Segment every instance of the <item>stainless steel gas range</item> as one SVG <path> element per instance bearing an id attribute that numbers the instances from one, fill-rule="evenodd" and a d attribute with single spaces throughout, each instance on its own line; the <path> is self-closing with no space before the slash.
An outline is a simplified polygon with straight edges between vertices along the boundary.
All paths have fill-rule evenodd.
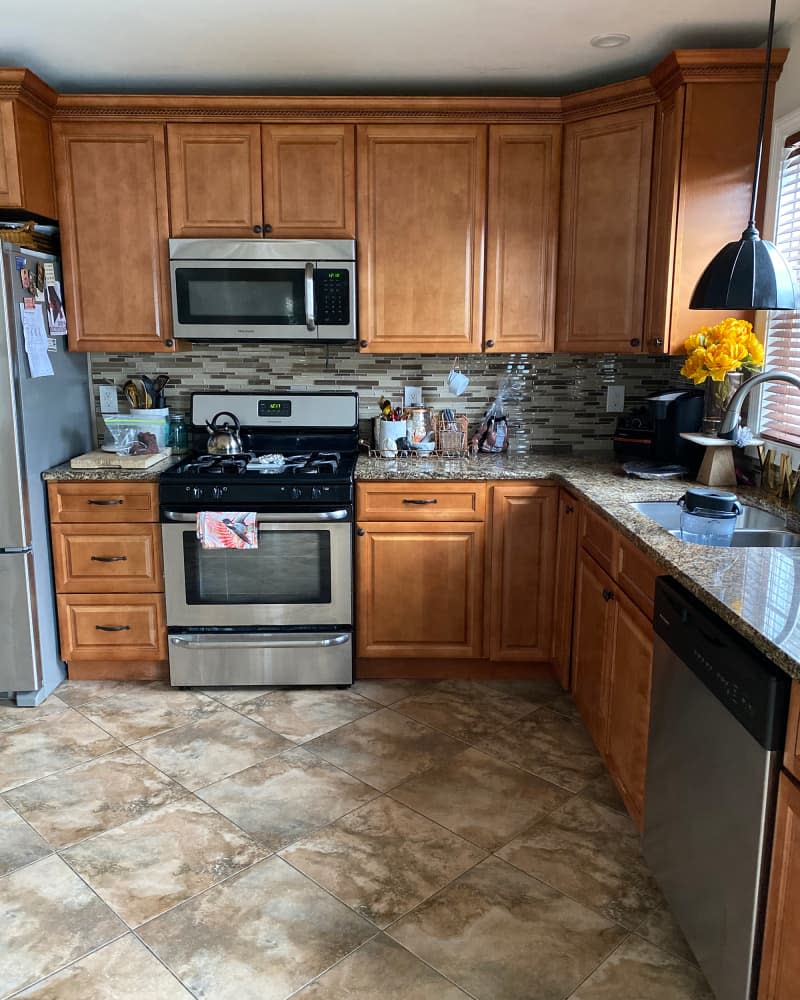
<path id="1" fill-rule="evenodd" d="M 201 393 L 191 397 L 191 435 L 196 454 L 161 475 L 160 498 L 171 684 L 180 686 L 351 684 L 353 679 L 353 481 L 358 439 L 358 396 L 352 392 L 257 394 Z M 220 514 L 225 524 L 249 514 L 253 547 L 245 549 L 201 545 L 198 514 Z M 234 414 L 241 423 L 242 452 L 234 455 L 204 455 L 207 422 L 221 411 Z"/>

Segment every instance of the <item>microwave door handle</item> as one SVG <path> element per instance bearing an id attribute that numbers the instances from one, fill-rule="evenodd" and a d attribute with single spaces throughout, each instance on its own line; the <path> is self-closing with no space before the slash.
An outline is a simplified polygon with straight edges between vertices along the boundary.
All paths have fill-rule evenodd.
<path id="1" fill-rule="evenodd" d="M 315 309 L 314 290 L 314 265 L 310 262 L 305 262 L 305 278 L 304 282 L 305 292 L 305 315 L 306 327 L 308 331 L 314 331 L 316 328 Z"/>

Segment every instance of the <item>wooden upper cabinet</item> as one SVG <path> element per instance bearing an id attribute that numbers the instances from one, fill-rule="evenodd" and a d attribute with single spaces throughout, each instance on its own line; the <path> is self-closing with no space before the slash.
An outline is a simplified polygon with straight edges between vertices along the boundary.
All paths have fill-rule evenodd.
<path id="1" fill-rule="evenodd" d="M 260 125 L 194 124 L 168 124 L 167 131 L 171 235 L 177 237 L 259 237 L 263 225 L 261 153 L 261 129 Z"/>
<path id="2" fill-rule="evenodd" d="M 49 218 L 55 218 L 56 212 L 52 167 L 50 124 L 47 118 L 22 101 L 0 100 L 0 208 L 22 208 Z"/>
<path id="3" fill-rule="evenodd" d="M 358 128 L 358 169 L 359 309 L 361 347 L 371 352 L 452 353 L 481 351 L 483 318 L 483 267 L 487 130 L 485 125 L 371 125 Z"/>
<path id="4" fill-rule="evenodd" d="M 163 125 L 134 122 L 90 123 L 57 122 L 53 124 L 54 152 L 61 237 L 64 286 L 70 349 L 90 351 L 156 351 L 173 349 L 169 300 L 167 176 Z"/>
<path id="5" fill-rule="evenodd" d="M 491 596 L 488 618 L 489 652 L 492 660 L 550 661 L 552 657 L 554 589 L 553 585 L 556 569 L 556 533 L 558 521 L 558 488 L 554 486 L 513 485 L 495 485 L 492 491 L 491 568 L 490 578 Z"/>
<path id="6" fill-rule="evenodd" d="M 265 213 L 264 220 L 274 236 L 298 237 L 353 238 L 356 232 L 354 127 L 349 125 L 271 125 L 263 127 L 263 173 Z"/>
<path id="7" fill-rule="evenodd" d="M 748 218 L 761 85 L 758 80 L 744 81 L 727 80 L 685 84 L 665 97 L 657 108 L 646 324 L 646 352 L 680 353 L 684 340 L 703 325 L 714 325 L 726 314 L 712 311 L 690 311 L 689 302 L 696 283 L 710 261 L 726 243 L 737 240 Z M 753 320 L 753 312 L 730 310 L 730 315 Z"/>
<path id="8" fill-rule="evenodd" d="M 555 335 L 555 289 L 557 253 L 562 125 L 490 125 L 489 134 L 485 349 L 491 352 L 553 351 Z"/>
<path id="9" fill-rule="evenodd" d="M 648 106 L 565 124 L 564 133 L 556 343 L 558 351 L 640 353 L 642 349 L 654 109 Z"/>

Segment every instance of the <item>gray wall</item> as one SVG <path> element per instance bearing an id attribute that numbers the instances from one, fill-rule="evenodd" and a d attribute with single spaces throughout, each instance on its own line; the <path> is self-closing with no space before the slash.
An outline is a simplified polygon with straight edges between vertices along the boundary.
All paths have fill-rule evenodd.
<path id="1" fill-rule="evenodd" d="M 605 412 L 606 385 L 617 383 L 626 386 L 626 408 L 665 387 L 691 385 L 677 374 L 681 361 L 672 358 L 607 355 L 524 354 L 463 356 L 461 368 L 472 379 L 464 397 L 452 397 L 443 386 L 453 357 L 405 355 L 384 356 L 360 354 L 354 346 L 309 346 L 298 344 L 194 345 L 190 352 L 172 356 L 92 354 L 95 393 L 98 384 L 116 384 L 119 389 L 127 377 L 140 373 L 168 372 L 174 382 L 167 388 L 167 401 L 173 412 L 187 412 L 191 392 L 206 390 L 263 391 L 278 392 L 301 388 L 356 390 L 359 394 L 362 420 L 378 414 L 377 401 L 384 394 L 397 404 L 402 402 L 402 385 L 422 385 L 425 405 L 438 409 L 448 405 L 468 415 L 471 429 L 478 424 L 503 379 L 510 379 L 505 408 L 512 431 L 512 448 L 570 447 L 576 450 L 609 451 L 616 416 Z"/>

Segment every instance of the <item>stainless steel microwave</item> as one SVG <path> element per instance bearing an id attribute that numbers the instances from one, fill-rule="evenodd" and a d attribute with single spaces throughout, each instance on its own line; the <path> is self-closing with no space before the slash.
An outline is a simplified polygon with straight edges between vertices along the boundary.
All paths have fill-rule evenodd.
<path id="1" fill-rule="evenodd" d="M 356 337 L 355 262 L 355 240 L 175 239 L 169 241 L 174 336 L 188 340 L 219 340 L 354 341 Z"/>

